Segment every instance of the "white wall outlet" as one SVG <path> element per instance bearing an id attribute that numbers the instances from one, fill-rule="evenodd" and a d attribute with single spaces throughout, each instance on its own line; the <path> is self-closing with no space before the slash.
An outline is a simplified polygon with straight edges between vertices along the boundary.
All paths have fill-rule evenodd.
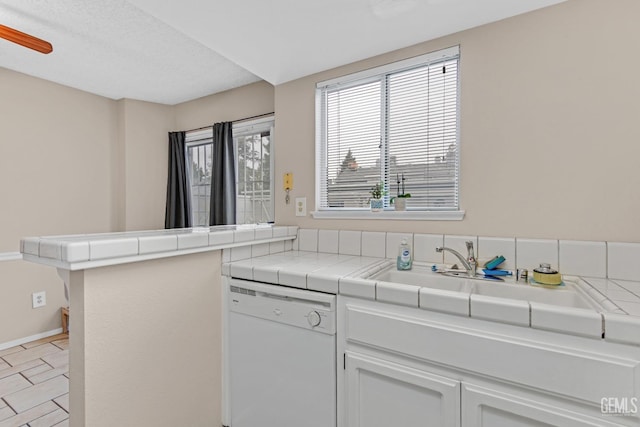
<path id="1" fill-rule="evenodd" d="M 32 295 L 32 304 L 33 308 L 35 308 L 42 307 L 46 305 L 46 294 L 45 290 L 40 292 L 34 293 Z"/>
<path id="2" fill-rule="evenodd" d="M 306 198 L 307 197 L 299 197 L 295 199 L 295 207 L 296 211 L 294 215 L 303 217 L 307 215 Z"/>

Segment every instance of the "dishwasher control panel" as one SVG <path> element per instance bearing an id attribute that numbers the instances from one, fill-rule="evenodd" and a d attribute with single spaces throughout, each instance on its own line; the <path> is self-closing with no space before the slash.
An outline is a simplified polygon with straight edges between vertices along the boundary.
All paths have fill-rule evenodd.
<path id="1" fill-rule="evenodd" d="M 336 296 L 319 292 L 290 288 L 276 285 L 272 285 L 235 279 L 230 279 L 229 284 L 229 310 L 235 312 L 328 334 L 335 334 L 336 312 Z"/>

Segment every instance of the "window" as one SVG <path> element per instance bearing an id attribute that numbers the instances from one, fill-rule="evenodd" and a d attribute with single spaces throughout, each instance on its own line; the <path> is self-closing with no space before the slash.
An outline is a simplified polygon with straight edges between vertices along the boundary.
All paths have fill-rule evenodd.
<path id="1" fill-rule="evenodd" d="M 458 211 L 459 168 L 458 121 L 458 75 L 459 47 L 453 47 L 445 50 L 317 84 L 317 207 L 322 211 L 366 210 L 371 196 L 369 190 L 379 182 L 383 182 L 387 194 L 384 199 L 385 208 L 390 209 L 390 199 L 399 192 L 398 181 L 404 176 L 405 193 L 410 193 L 409 209 L 420 211 Z"/>
<path id="2" fill-rule="evenodd" d="M 242 224 L 274 221 L 273 176 L 273 164 L 272 149 L 274 122 L 273 116 L 260 119 L 234 123 L 233 132 L 236 166 L 236 223 Z M 186 132 L 186 157 L 191 194 L 193 226 L 207 226 L 209 222 L 212 154 L 212 128 Z"/>
<path id="3" fill-rule="evenodd" d="M 253 223 L 262 223 L 274 221 L 273 176 L 273 158 L 271 154 L 272 148 L 273 120 L 234 125 L 233 132 L 236 155 L 236 186 L 237 190 L 236 213 L 237 224 Z"/>
<path id="4" fill-rule="evenodd" d="M 188 133 L 186 137 L 186 150 L 188 174 L 191 196 L 192 222 L 193 226 L 199 226 L 208 225 L 210 208 L 211 182 L 212 150 L 212 137 L 210 131 L 208 137 L 202 135 L 202 131 L 201 132 Z"/>

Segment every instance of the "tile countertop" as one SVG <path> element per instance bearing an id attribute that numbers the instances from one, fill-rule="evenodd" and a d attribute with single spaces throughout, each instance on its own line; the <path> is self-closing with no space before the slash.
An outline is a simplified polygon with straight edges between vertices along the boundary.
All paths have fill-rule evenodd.
<path id="1" fill-rule="evenodd" d="M 60 236 L 32 237 L 21 239 L 20 250 L 24 260 L 47 265 L 67 270 L 78 270 L 147 260 L 229 248 L 292 240 L 296 238 L 298 228 L 294 226 L 277 226 L 269 224 L 223 226 L 112 233 Z"/>
<path id="2" fill-rule="evenodd" d="M 571 281 L 588 293 L 604 307 L 602 311 L 560 306 L 435 289 L 411 285 L 377 281 L 368 278 L 394 264 L 390 259 L 300 251 L 289 251 L 282 253 L 223 263 L 223 275 L 236 278 L 362 298 L 462 316 L 544 330 L 625 344 L 640 345 L 640 283 L 624 281 L 566 276 L 565 280 Z"/>

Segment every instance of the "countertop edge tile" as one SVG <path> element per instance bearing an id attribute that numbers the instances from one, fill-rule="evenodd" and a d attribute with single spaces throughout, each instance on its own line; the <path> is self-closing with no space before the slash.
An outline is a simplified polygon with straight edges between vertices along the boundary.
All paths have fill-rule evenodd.
<path id="1" fill-rule="evenodd" d="M 605 341 L 619 342 L 629 344 L 640 345 L 640 318 L 624 314 L 608 313 L 603 313 L 605 321 Z"/>
<path id="2" fill-rule="evenodd" d="M 63 243 L 61 248 L 62 250 L 62 261 L 72 262 L 87 261 L 90 259 L 90 255 L 89 242 L 69 242 L 67 243 Z"/>
<path id="3" fill-rule="evenodd" d="M 51 259 L 62 260 L 62 243 L 58 241 L 52 240 L 41 240 L 39 246 L 39 251 L 38 256 Z"/>
<path id="4" fill-rule="evenodd" d="M 234 230 L 223 230 L 225 231 L 208 232 L 208 245 L 213 246 L 223 244 L 234 243 Z"/>
<path id="5" fill-rule="evenodd" d="M 344 277 L 339 279 L 339 294 L 348 296 L 364 298 L 372 300 L 375 300 L 376 296 L 376 281 L 353 277 Z"/>
<path id="6" fill-rule="evenodd" d="M 177 235 L 166 235 L 164 236 L 142 236 L 138 238 L 139 245 L 138 254 L 145 254 L 161 252 L 178 251 L 178 240 Z"/>
<path id="7" fill-rule="evenodd" d="M 521 326 L 530 326 L 530 306 L 528 302 L 524 301 L 474 294 L 470 294 L 470 317 L 500 322 L 513 324 Z"/>
<path id="8" fill-rule="evenodd" d="M 419 293 L 420 287 L 415 285 L 402 284 L 378 281 L 380 282 L 376 282 L 376 300 L 381 302 L 392 303 L 417 308 L 419 307 Z"/>
<path id="9" fill-rule="evenodd" d="M 209 233 L 191 233 L 187 234 L 180 234 L 177 236 L 178 240 L 178 250 L 196 248 L 201 247 L 205 247 L 209 245 Z"/>
<path id="10" fill-rule="evenodd" d="M 333 276 L 324 274 L 310 273 L 307 276 L 307 289 L 311 290 L 324 292 L 333 294 L 337 294 L 339 291 L 339 276 Z"/>
<path id="11" fill-rule="evenodd" d="M 601 339 L 603 331 L 603 319 L 601 314 L 592 310 L 557 306 L 542 303 L 530 302 L 531 312 L 531 327 L 535 329 L 539 329 L 571 334 Z"/>
<path id="12" fill-rule="evenodd" d="M 100 260 L 104 259 L 128 256 L 139 255 L 139 245 L 138 238 L 133 238 L 128 238 L 109 240 L 90 241 L 89 244 L 90 256 L 89 260 Z"/>
<path id="13" fill-rule="evenodd" d="M 298 288 L 303 289 L 307 289 L 307 272 L 293 271 L 285 271 L 281 269 L 278 272 L 278 284 Z"/>
<path id="14" fill-rule="evenodd" d="M 466 292 L 461 292 L 435 289 L 423 287 L 419 292 L 419 307 L 426 310 L 435 311 L 466 317 L 470 317 L 470 294 Z"/>
<path id="15" fill-rule="evenodd" d="M 34 237 L 27 238 L 21 239 L 21 253 L 26 254 L 37 256 L 39 256 L 39 248 L 40 238 Z"/>
<path id="16" fill-rule="evenodd" d="M 230 263 L 230 267 L 229 271 L 231 276 L 237 278 L 248 280 L 253 280 L 254 277 L 253 272 L 254 268 L 249 259 L 249 262 L 234 262 Z"/>

